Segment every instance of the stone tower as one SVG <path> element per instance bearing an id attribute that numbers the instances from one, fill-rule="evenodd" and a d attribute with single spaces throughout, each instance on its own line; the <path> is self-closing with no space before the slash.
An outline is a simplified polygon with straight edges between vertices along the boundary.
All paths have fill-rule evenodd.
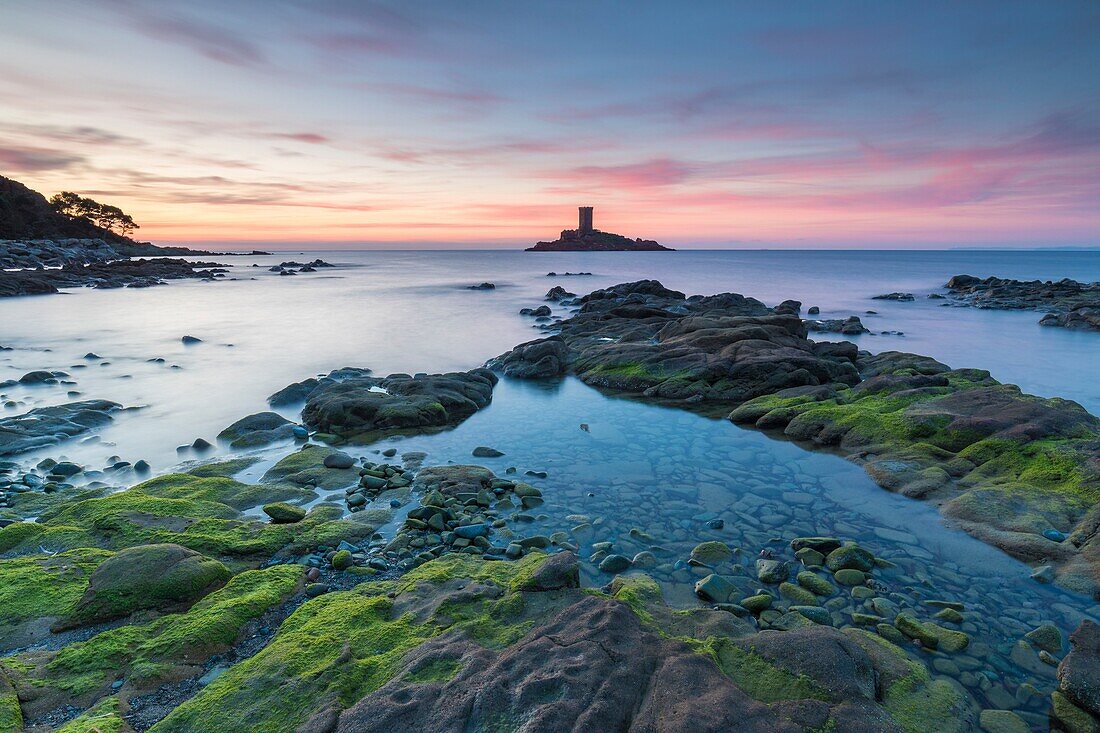
<path id="1" fill-rule="evenodd" d="M 579 221 L 578 232 L 582 234 L 588 234 L 593 232 L 593 207 L 589 206 L 581 206 L 579 209 Z"/>

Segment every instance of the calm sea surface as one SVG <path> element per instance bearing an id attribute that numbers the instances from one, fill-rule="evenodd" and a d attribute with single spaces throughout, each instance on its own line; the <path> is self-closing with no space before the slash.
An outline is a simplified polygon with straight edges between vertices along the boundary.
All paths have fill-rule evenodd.
<path id="1" fill-rule="evenodd" d="M 187 282 L 149 289 L 77 290 L 63 295 L 0 300 L 0 364 L 0 382 L 34 369 L 66 370 L 76 385 L 6 388 L 4 415 L 71 400 L 70 391 L 144 408 L 121 415 L 97 439 L 22 458 L 32 462 L 48 454 L 102 466 L 110 456 L 147 460 L 161 473 L 181 462 L 175 448 L 200 436 L 209 439 L 239 417 L 267 409 L 266 396 L 292 382 L 342 366 L 370 367 L 378 374 L 469 369 L 517 344 L 542 335 L 518 309 L 539 305 L 550 286 L 559 285 L 579 294 L 624 281 L 651 277 L 689 294 L 737 291 L 773 305 L 786 298 L 821 307 L 822 319 L 858 315 L 872 331 L 901 331 L 904 335 L 865 335 L 852 339 L 868 351 L 903 350 L 927 354 L 956 367 L 979 367 L 1036 395 L 1070 397 L 1100 415 L 1100 335 L 1038 326 L 1040 314 L 947 307 L 927 298 L 955 274 L 1100 281 L 1098 252 L 678 252 L 674 253 L 342 252 L 227 258 L 234 281 Z M 898 566 L 880 573 L 897 604 L 920 606 L 924 597 L 965 601 L 970 616 L 962 628 L 974 638 L 969 654 L 934 668 L 969 688 L 985 706 L 1018 709 L 1040 730 L 1048 697 L 1028 697 L 1026 681 L 1046 695 L 1054 685 L 1053 669 L 1014 649 L 1022 634 L 1045 620 L 1067 630 L 1097 609 L 1091 600 L 1032 582 L 1024 565 L 944 525 L 933 507 L 881 491 L 857 466 L 834 456 L 813 453 L 723 421 L 601 395 L 572 378 L 557 384 L 501 382 L 491 405 L 451 432 L 397 441 L 400 448 L 428 451 L 428 463 L 469 462 L 472 447 L 488 444 L 505 452 L 502 458 L 475 461 L 501 472 L 508 466 L 549 472 L 538 483 L 548 499 L 532 531 L 548 534 L 588 524 L 597 529 L 580 542 L 613 541 L 624 555 L 656 547 L 662 557 L 684 557 L 697 542 L 717 538 L 744 549 L 746 570 L 760 548 L 780 548 L 794 535 L 834 535 L 857 540 Z M 668 567 L 656 573 L 672 602 L 691 604 L 694 570 Z M 282 260 L 316 257 L 341 266 L 294 277 L 282 277 L 266 269 Z M 252 475 L 295 448 L 288 444 L 265 450 Z M 893 290 L 915 293 L 912 303 L 871 300 Z M 592 277 L 547 277 L 548 271 L 591 271 Z M 724 518 L 723 531 L 706 529 L 706 518 Z M 493 291 L 467 289 L 484 280 L 497 284 Z M 203 339 L 198 345 L 182 345 L 184 334 Z M 607 582 L 589 568 L 587 582 Z"/>

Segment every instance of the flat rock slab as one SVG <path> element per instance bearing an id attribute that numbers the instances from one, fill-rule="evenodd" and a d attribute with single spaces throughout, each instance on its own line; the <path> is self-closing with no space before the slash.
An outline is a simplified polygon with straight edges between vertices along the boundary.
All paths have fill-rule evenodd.
<path id="1" fill-rule="evenodd" d="M 421 431 L 455 426 L 490 403 L 497 377 L 488 369 L 476 369 L 469 372 L 409 376 L 405 374 L 396 374 L 381 378 L 359 376 L 344 380 L 320 384 L 310 392 L 303 410 L 303 420 L 311 429 L 343 436 L 353 436 L 394 431 Z"/>
<path id="2" fill-rule="evenodd" d="M 122 408 L 119 404 L 105 400 L 86 400 L 49 407 L 36 408 L 24 414 L 0 419 L 0 456 L 8 456 L 55 444 L 108 424 L 112 421 L 111 413 Z"/>

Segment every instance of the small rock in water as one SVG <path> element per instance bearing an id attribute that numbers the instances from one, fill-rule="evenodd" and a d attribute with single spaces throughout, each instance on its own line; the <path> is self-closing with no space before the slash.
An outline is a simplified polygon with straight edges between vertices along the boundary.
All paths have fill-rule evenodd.
<path id="1" fill-rule="evenodd" d="M 787 563 L 772 559 L 757 559 L 756 564 L 757 576 L 760 581 L 766 583 L 779 583 L 788 579 L 789 569 Z"/>
<path id="2" fill-rule="evenodd" d="M 348 454 L 341 452 L 335 452 L 326 456 L 323 461 L 323 467 L 335 469 L 351 469 L 355 464 L 354 459 Z"/>
<path id="3" fill-rule="evenodd" d="M 181 338 L 182 343 L 186 345 L 190 345 L 200 343 L 202 342 L 202 339 L 190 335 L 186 335 Z"/>
<path id="4" fill-rule="evenodd" d="M 493 458 L 505 455 L 504 453 L 491 447 L 483 446 L 477 446 L 472 452 L 473 457 L 486 458 Z"/>
<path id="5" fill-rule="evenodd" d="M 1068 535 L 1056 529 L 1051 528 L 1046 530 L 1042 533 L 1045 538 L 1054 542 L 1062 543 L 1067 539 Z"/>
<path id="6" fill-rule="evenodd" d="M 619 573 L 628 569 L 631 565 L 630 559 L 618 554 L 611 554 L 604 558 L 599 564 L 599 568 L 602 572 L 609 573 Z"/>
<path id="7" fill-rule="evenodd" d="M 200 452 L 209 450 L 213 448 L 213 445 L 208 441 L 200 437 L 195 439 L 195 441 L 191 444 L 191 448 L 196 451 L 200 451 Z"/>

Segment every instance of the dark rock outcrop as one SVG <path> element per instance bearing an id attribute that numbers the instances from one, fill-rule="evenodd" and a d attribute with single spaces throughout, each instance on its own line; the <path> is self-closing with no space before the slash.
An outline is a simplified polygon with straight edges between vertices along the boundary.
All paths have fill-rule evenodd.
<path id="1" fill-rule="evenodd" d="M 535 340 L 518 346 L 511 351 L 488 362 L 487 367 L 511 377 L 522 378 L 544 378 L 560 376 L 566 372 L 569 356 L 569 350 L 564 340 L 559 336 L 553 336 L 548 338 Z"/>
<path id="2" fill-rule="evenodd" d="M 489 366 L 513 377 L 551 377 L 571 370 L 587 384 L 661 399 L 735 403 L 784 388 L 837 382 L 854 384 L 858 379 L 851 354 L 806 339 L 806 328 L 791 304 L 785 314 L 777 314 L 760 302 L 734 293 L 689 297 L 650 279 L 594 291 L 576 300 L 582 309 L 560 325 L 561 335 L 524 344 L 489 362 Z"/>
<path id="3" fill-rule="evenodd" d="M 152 259 L 117 260 L 79 264 L 69 264 L 59 269 L 20 271 L 0 271 L 0 297 L 56 293 L 59 288 L 90 287 L 103 289 L 125 287 L 147 287 L 161 284 L 166 280 L 189 279 L 212 279 L 223 276 L 227 271 L 221 264 L 210 262 L 194 262 L 181 259 L 158 258 Z"/>
<path id="4" fill-rule="evenodd" d="M 251 415 L 235 422 L 226 428 L 217 436 L 219 440 L 229 442 L 231 448 L 247 448 L 263 446 L 281 440 L 296 438 L 295 424 L 275 412 L 263 412 Z"/>
<path id="5" fill-rule="evenodd" d="M 862 323 L 859 317 L 854 315 L 844 319 L 807 320 L 805 321 L 808 331 L 812 332 L 831 333 L 839 333 L 845 335 L 858 335 L 871 332 Z"/>
<path id="6" fill-rule="evenodd" d="M 1047 313 L 1040 321 L 1041 325 L 1100 331 L 1100 282 L 1082 283 L 1068 278 L 1057 281 L 1025 281 L 993 277 L 982 279 L 968 275 L 955 275 L 944 286 L 950 291 L 949 298 L 955 304 L 987 309 L 1036 310 Z"/>
<path id="7" fill-rule="evenodd" d="M 318 387 L 332 384 L 356 377 L 365 377 L 371 374 L 371 370 L 367 368 L 360 368 L 347 367 L 331 371 L 328 375 L 318 378 L 311 378 L 291 384 L 268 397 L 268 403 L 273 407 L 280 407 L 305 402 Z"/>
<path id="8" fill-rule="evenodd" d="M 47 407 L 36 408 L 24 414 L 0 419 L 0 456 L 12 455 L 59 443 L 65 440 L 110 423 L 112 419 L 110 413 L 122 408 L 120 404 L 104 400 L 88 400 Z"/>
<path id="9" fill-rule="evenodd" d="M 303 420 L 311 428 L 324 432 L 348 436 L 362 435 L 382 431 L 421 431 L 455 426 L 491 401 L 496 376 L 488 369 L 476 369 L 469 372 L 411 376 L 397 373 L 381 379 L 362 376 L 320 384 L 310 393 L 303 410 Z"/>
<path id="10" fill-rule="evenodd" d="M 1100 626 L 1089 620 L 1084 620 L 1070 636 L 1071 650 L 1058 666 L 1059 691 L 1073 704 L 1093 717 L 1095 726 L 1100 727 Z"/>

